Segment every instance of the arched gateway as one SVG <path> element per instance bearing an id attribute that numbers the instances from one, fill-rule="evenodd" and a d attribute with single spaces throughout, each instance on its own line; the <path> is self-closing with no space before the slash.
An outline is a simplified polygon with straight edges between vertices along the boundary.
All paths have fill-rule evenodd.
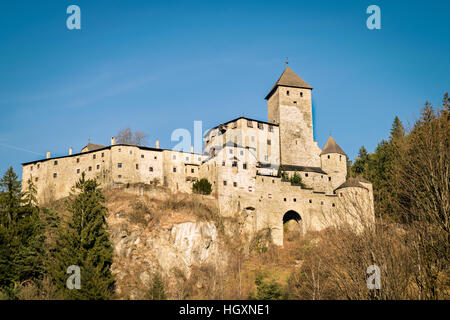
<path id="1" fill-rule="evenodd" d="M 301 223 L 302 219 L 300 215 L 295 211 L 293 210 L 288 210 L 283 216 L 283 230 L 284 232 L 295 231 L 302 232 L 302 228 Z"/>

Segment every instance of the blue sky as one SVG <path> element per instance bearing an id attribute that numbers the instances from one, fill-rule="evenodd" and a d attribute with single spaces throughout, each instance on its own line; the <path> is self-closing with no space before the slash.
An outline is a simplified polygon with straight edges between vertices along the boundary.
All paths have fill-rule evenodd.
<path id="1" fill-rule="evenodd" d="M 77 152 L 89 141 L 108 145 L 110 137 L 126 126 L 145 131 L 149 136 L 150 146 L 159 138 L 162 147 L 171 148 L 177 143 L 169 141 L 172 131 L 177 128 L 193 129 L 193 120 L 203 120 L 203 130 L 240 116 L 267 120 L 267 107 L 264 98 L 283 70 L 285 58 L 289 57 L 290 67 L 313 87 L 315 137 L 322 148 L 330 132 L 352 159 L 363 144 L 372 152 L 381 139 L 388 137 L 393 118 L 397 114 L 405 123 L 414 121 L 426 99 L 439 106 L 443 95 L 450 87 L 450 32 L 448 23 L 449 1 L 210 1 L 144 1 L 130 0 L 14 1 L 0 1 L 0 171 L 4 172 L 10 165 L 20 174 L 21 163 L 42 158 L 48 149 L 55 156 L 67 154 L 69 146 Z M 76 3 L 81 9 L 82 30 L 68 30 L 66 26 L 66 7 Z M 381 30 L 369 30 L 366 26 L 366 9 L 371 3 L 381 7 Z"/>

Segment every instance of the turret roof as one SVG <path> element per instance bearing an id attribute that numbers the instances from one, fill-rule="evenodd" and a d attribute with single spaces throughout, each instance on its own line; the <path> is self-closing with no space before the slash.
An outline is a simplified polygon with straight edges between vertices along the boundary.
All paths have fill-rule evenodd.
<path id="1" fill-rule="evenodd" d="M 283 72 L 280 77 L 274 85 L 267 96 L 265 98 L 266 100 L 270 98 L 270 97 L 275 91 L 278 86 L 284 86 L 300 88 L 312 89 L 312 87 L 301 78 L 291 69 L 287 66 Z"/>
<path id="2" fill-rule="evenodd" d="M 320 155 L 332 153 L 336 153 L 341 154 L 347 156 L 345 152 L 342 149 L 336 142 L 332 136 L 330 135 Z"/>

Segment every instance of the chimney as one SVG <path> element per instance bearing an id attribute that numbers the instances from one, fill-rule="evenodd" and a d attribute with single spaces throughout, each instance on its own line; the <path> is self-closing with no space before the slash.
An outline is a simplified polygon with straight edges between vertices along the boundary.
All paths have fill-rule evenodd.
<path id="1" fill-rule="evenodd" d="M 46 156 L 47 159 L 49 159 L 51 155 L 50 151 L 47 151 Z"/>
<path id="2" fill-rule="evenodd" d="M 190 148 L 190 152 L 193 153 L 194 153 L 194 148 L 191 144 Z"/>
<path id="3" fill-rule="evenodd" d="M 155 145 L 156 148 L 159 149 L 159 140 L 156 140 Z"/>
<path id="4" fill-rule="evenodd" d="M 116 143 L 116 138 L 115 137 L 111 137 L 111 145 L 115 145 Z"/>
<path id="5" fill-rule="evenodd" d="M 72 155 L 73 154 L 73 150 L 71 146 L 69 149 L 69 155 Z"/>

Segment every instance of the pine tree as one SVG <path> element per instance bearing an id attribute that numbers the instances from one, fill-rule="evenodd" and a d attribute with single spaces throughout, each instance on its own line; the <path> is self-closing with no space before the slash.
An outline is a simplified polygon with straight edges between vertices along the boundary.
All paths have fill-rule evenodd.
<path id="1" fill-rule="evenodd" d="M 164 283 L 160 274 L 156 273 L 153 277 L 152 283 L 148 297 L 151 300 L 164 300 L 166 299 L 166 295 L 164 285 Z"/>
<path id="2" fill-rule="evenodd" d="M 110 269 L 113 257 L 113 249 L 109 239 L 106 221 L 107 209 L 104 205 L 105 199 L 96 180 L 86 180 L 84 173 L 81 178 L 75 185 L 70 199 L 67 203 L 68 209 L 71 215 L 68 220 L 66 228 L 62 228 L 57 243 L 58 249 L 55 254 L 55 267 L 53 271 L 55 281 L 66 298 L 73 299 L 108 299 L 112 296 L 114 288 L 114 279 Z M 79 266 L 81 271 L 81 289 L 67 289 L 66 282 L 68 277 L 67 268 L 72 265 Z"/>
<path id="3" fill-rule="evenodd" d="M 352 167 L 352 171 L 354 175 L 361 175 L 367 178 L 368 178 L 369 157 L 369 155 L 365 147 L 363 146 L 362 146 L 359 151 L 358 157 L 356 158 L 354 163 Z"/>
<path id="4" fill-rule="evenodd" d="M 0 260 L 0 285 L 6 287 L 8 292 L 12 293 L 16 292 L 10 288 L 17 287 L 17 284 L 27 280 L 37 280 L 42 279 L 44 272 L 44 255 L 43 244 L 44 238 L 38 212 L 38 208 L 33 205 L 24 205 L 23 196 L 21 189 L 21 184 L 11 166 L 0 180 L 1 193 L 0 196 L 0 208 L 1 212 L 0 227 L 0 251 L 2 252 Z M 35 198 L 35 188 L 30 188 L 28 197 L 31 199 Z M 10 298 L 15 298 L 11 294 Z"/>
<path id="5" fill-rule="evenodd" d="M 402 123 L 398 117 L 397 115 L 395 118 L 392 126 L 390 139 L 391 141 L 397 139 L 398 139 L 404 136 L 404 129 Z"/>
<path id="6" fill-rule="evenodd" d="M 18 218 L 18 212 L 22 202 L 21 184 L 19 180 L 17 175 L 11 166 L 5 173 L 0 180 L 0 203 L 1 221 L 6 227 Z"/>
<path id="7" fill-rule="evenodd" d="M 437 117 L 436 116 L 433 107 L 428 101 L 426 101 L 425 106 L 421 111 L 421 117 L 419 122 L 418 120 L 418 124 L 424 123 L 428 123 Z"/>

